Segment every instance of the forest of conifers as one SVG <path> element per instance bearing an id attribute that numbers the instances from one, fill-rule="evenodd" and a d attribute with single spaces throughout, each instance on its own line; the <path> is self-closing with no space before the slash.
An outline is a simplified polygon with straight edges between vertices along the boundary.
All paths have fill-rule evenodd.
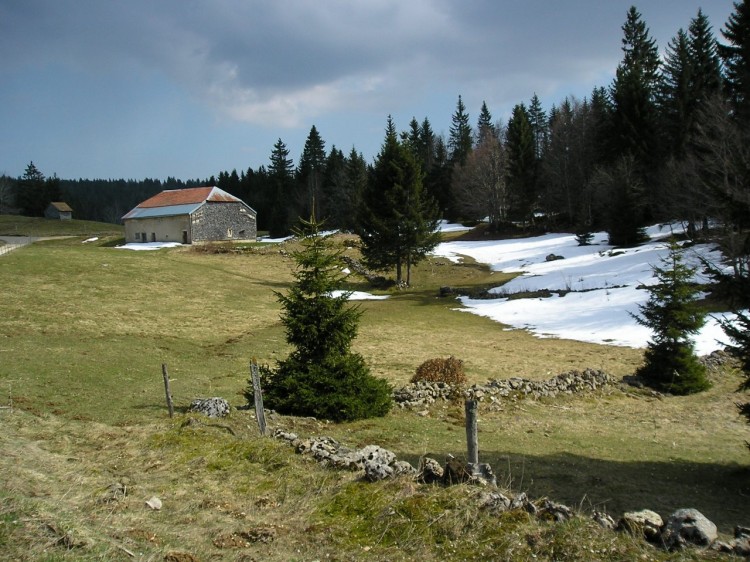
<path id="1" fill-rule="evenodd" d="M 396 137 L 419 168 L 420 192 L 433 203 L 423 208 L 440 218 L 465 221 L 488 220 L 491 229 L 501 230 L 517 225 L 591 232 L 605 229 L 616 246 L 637 243 L 642 225 L 672 219 L 686 220 L 696 237 L 709 219 L 740 233 L 747 233 L 750 212 L 750 4 L 745 0 L 735 3 L 733 12 L 717 33 L 701 10 L 674 36 L 661 54 L 640 13 L 632 7 L 622 27 L 622 57 L 611 85 L 594 86 L 585 99 L 566 98 L 546 109 L 535 94 L 514 107 L 506 123 L 495 120 L 484 102 L 473 120 L 459 95 L 447 138 L 435 134 L 428 118 L 414 119 Z M 241 198 L 258 212 L 258 227 L 275 235 L 287 234 L 299 216 L 308 217 L 313 213 L 329 227 L 356 231 L 365 191 L 383 189 L 375 172 L 394 124 L 389 117 L 383 151 L 370 164 L 354 147 L 347 155 L 334 146 L 327 150 L 322 134 L 312 126 L 296 166 L 281 138 L 272 148 L 268 164 L 254 169 L 224 171 L 205 179 L 128 180 L 68 179 L 47 176 L 31 162 L 22 178 L 0 177 L 0 211 L 40 215 L 50 200 L 64 200 L 75 210 L 75 218 L 114 222 L 141 201 L 162 190 L 212 184 Z"/>

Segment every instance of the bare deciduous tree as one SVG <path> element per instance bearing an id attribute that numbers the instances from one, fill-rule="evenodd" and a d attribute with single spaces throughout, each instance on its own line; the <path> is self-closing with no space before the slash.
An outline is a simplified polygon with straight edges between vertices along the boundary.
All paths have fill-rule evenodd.
<path id="1" fill-rule="evenodd" d="M 506 221 L 510 203 L 510 195 L 507 180 L 507 155 L 503 145 L 496 136 L 488 135 L 468 156 L 465 165 L 455 170 L 452 188 L 459 208 L 463 215 L 467 218 L 478 220 L 488 217 L 491 228 L 496 228 Z"/>

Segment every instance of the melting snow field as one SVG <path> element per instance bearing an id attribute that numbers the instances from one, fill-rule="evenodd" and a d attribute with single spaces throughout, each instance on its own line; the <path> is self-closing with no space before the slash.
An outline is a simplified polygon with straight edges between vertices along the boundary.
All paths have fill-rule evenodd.
<path id="1" fill-rule="evenodd" d="M 649 294 L 642 286 L 655 283 L 652 266 L 665 266 L 660 260 L 668 254 L 664 240 L 673 232 L 668 228 L 652 227 L 646 231 L 652 240 L 636 248 L 616 249 L 608 245 L 606 233 L 596 233 L 591 246 L 578 246 L 573 234 L 552 234 L 524 239 L 472 242 L 451 242 L 439 244 L 433 254 L 459 262 L 464 255 L 491 266 L 492 271 L 519 272 L 519 277 L 491 291 L 501 296 L 515 293 L 547 289 L 553 291 L 571 291 L 563 295 L 541 298 L 475 300 L 461 296 L 464 311 L 487 317 L 515 328 L 527 329 L 539 337 L 556 337 L 588 342 L 645 348 L 651 334 L 649 329 L 639 325 L 631 315 L 639 312 L 638 306 L 647 302 Z M 715 317 L 709 317 L 705 326 L 695 339 L 697 353 L 702 355 L 723 347 L 724 335 Z M 700 256 L 718 265 L 721 254 L 710 245 L 696 245 L 686 251 L 685 260 L 689 265 L 698 266 Z M 546 261 L 550 253 L 565 259 Z M 681 227 L 672 225 L 676 232 Z"/>
<path id="2" fill-rule="evenodd" d="M 138 243 L 130 243 L 119 246 L 116 246 L 116 249 L 124 249 L 137 251 L 141 251 L 156 250 L 164 248 L 170 248 L 175 247 L 183 245 L 175 242 L 152 242 L 142 243 Z"/>

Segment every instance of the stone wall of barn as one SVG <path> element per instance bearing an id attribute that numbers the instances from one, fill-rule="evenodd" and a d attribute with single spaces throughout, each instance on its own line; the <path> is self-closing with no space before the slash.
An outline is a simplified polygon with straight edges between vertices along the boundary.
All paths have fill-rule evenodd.
<path id="1" fill-rule="evenodd" d="M 126 241 L 127 243 L 142 242 L 163 242 L 190 243 L 190 233 L 188 215 L 179 215 L 177 216 L 148 218 L 138 219 L 131 219 L 124 221 Z"/>
<path id="2" fill-rule="evenodd" d="M 241 203 L 227 202 L 207 202 L 192 214 L 192 242 L 206 241 L 239 240 L 255 240 L 257 236 L 257 229 L 256 216 L 252 209 Z"/>

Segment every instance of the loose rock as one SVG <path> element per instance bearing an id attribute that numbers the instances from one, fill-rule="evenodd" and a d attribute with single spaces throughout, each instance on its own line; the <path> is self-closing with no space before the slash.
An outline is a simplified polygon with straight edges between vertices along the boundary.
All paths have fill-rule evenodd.
<path id="1" fill-rule="evenodd" d="M 620 520 L 618 524 L 618 529 L 627 531 L 635 535 L 640 535 L 652 542 L 660 539 L 660 530 L 663 525 L 663 521 L 660 515 L 650 510 L 642 510 L 637 512 L 626 512 Z"/>
<path id="2" fill-rule="evenodd" d="M 228 416 L 230 412 L 230 406 L 226 399 L 218 397 L 214 397 L 210 398 L 193 400 L 190 406 L 190 411 L 201 413 L 211 418 L 219 418 Z"/>
<path id="3" fill-rule="evenodd" d="M 434 459 L 427 457 L 423 457 L 420 461 L 420 466 L 418 480 L 423 483 L 430 484 L 442 482 L 444 477 L 444 471 L 439 462 Z"/>
<path id="4" fill-rule="evenodd" d="M 162 502 L 158 497 L 154 496 L 153 496 L 145 502 L 146 506 L 155 511 L 157 511 L 161 510 L 162 506 Z"/>
<path id="5" fill-rule="evenodd" d="M 681 509 L 674 512 L 667 520 L 662 533 L 662 539 L 666 547 L 671 550 L 682 548 L 689 544 L 707 547 L 718 538 L 716 525 L 695 509 Z"/>

